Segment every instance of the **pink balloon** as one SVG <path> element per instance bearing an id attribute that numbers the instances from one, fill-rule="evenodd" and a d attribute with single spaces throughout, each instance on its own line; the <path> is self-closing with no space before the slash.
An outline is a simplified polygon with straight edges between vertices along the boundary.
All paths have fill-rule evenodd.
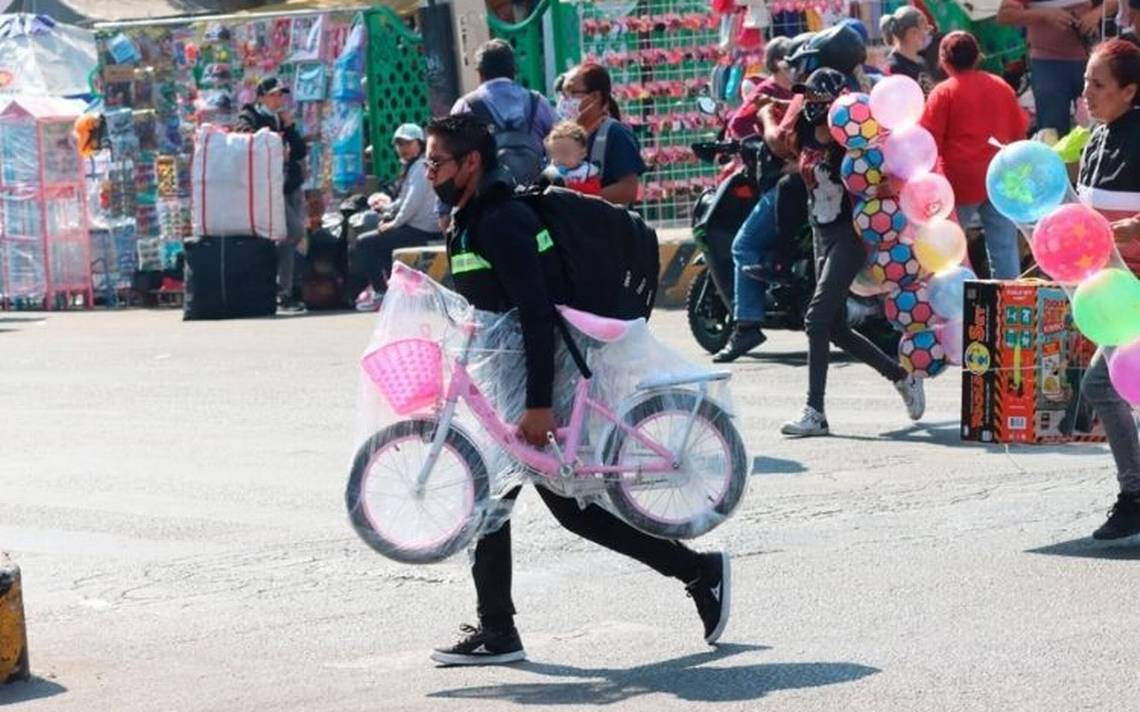
<path id="1" fill-rule="evenodd" d="M 934 220 L 947 218 L 954 208 L 954 191 L 948 180 L 944 176 L 934 173 L 927 173 L 910 179 L 903 187 L 900 196 L 900 205 L 904 213 L 912 223 L 921 225 Z"/>
<path id="2" fill-rule="evenodd" d="M 910 126 L 893 132 L 887 139 L 884 146 L 885 166 L 890 174 L 905 181 L 908 181 L 933 169 L 937 161 L 938 153 L 936 141 L 930 133 L 920 126 Z"/>
<path id="3" fill-rule="evenodd" d="M 1119 395 L 1135 407 L 1140 407 L 1140 337 L 1130 343 L 1117 349 L 1109 360 L 1109 371 L 1112 384 Z"/>
<path id="4" fill-rule="evenodd" d="M 963 320 L 957 318 L 934 327 L 938 338 L 949 362 L 955 365 L 961 365 L 963 360 Z"/>
<path id="5" fill-rule="evenodd" d="M 916 125 L 924 113 L 925 97 L 921 86 L 911 78 L 904 75 L 890 75 L 879 81 L 872 90 L 870 96 L 871 111 L 880 124 L 889 130 L 897 130 Z"/>
<path id="6" fill-rule="evenodd" d="M 1034 229 L 1031 245 L 1034 258 L 1045 273 L 1059 282 L 1080 282 L 1106 266 L 1111 258 L 1114 250 L 1114 240 L 1112 228 L 1108 220 L 1091 208 L 1079 203 L 1070 203 L 1058 208 L 1041 220 Z"/>

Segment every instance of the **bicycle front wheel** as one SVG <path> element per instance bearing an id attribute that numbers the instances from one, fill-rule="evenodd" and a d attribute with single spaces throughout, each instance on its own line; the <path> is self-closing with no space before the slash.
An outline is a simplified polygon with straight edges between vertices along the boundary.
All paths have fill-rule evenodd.
<path id="1" fill-rule="evenodd" d="M 607 464 L 622 466 L 623 472 L 612 477 L 606 485 L 614 509 L 630 524 L 649 535 L 672 539 L 695 538 L 713 529 L 732 513 L 743 495 L 747 473 L 745 448 L 729 415 L 717 405 L 706 400 L 697 405 L 698 396 L 690 391 L 676 390 L 652 395 L 631 407 L 623 417 L 625 423 L 652 441 L 672 450 L 679 447 L 689 420 L 693 420 L 686 447 L 678 453 L 679 467 L 666 472 L 654 473 L 638 471 L 647 463 L 661 460 L 660 456 L 618 428 L 611 434 L 605 449 Z"/>
<path id="2" fill-rule="evenodd" d="M 418 564 L 442 561 L 465 547 L 475 534 L 488 496 L 488 477 L 485 464 L 477 446 L 466 434 L 453 426 L 449 429 L 438 459 L 422 487 L 417 487 L 417 479 L 422 465 L 428 457 L 438 425 L 436 420 L 418 419 L 402 421 L 374 434 L 359 448 L 354 459 L 346 491 L 346 505 L 353 526 L 364 541 L 381 554 L 398 562 Z"/>

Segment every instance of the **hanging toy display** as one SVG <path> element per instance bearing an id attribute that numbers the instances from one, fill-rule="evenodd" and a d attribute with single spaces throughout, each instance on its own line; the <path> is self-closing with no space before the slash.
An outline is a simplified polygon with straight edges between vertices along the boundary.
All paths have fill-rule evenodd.
<path id="1" fill-rule="evenodd" d="M 938 376 L 951 363 L 961 363 L 962 333 L 962 288 L 973 272 L 960 266 L 966 257 L 966 238 L 959 225 L 949 220 L 954 208 L 953 189 L 945 178 L 932 172 L 938 161 L 937 143 L 930 133 L 917 124 L 924 111 L 924 94 L 919 84 L 906 76 L 896 75 L 878 82 L 870 94 L 849 93 L 834 101 L 827 117 L 833 138 L 848 151 L 839 168 L 844 185 L 856 198 L 853 214 L 854 226 L 868 250 L 867 263 L 852 289 L 862 295 L 882 295 L 884 316 L 903 334 L 899 344 L 899 360 L 909 373 L 921 378 Z"/>

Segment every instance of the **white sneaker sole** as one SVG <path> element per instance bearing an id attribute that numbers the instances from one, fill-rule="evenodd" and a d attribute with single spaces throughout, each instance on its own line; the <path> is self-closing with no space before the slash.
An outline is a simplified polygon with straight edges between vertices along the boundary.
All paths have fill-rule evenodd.
<path id="1" fill-rule="evenodd" d="M 465 655 L 448 653 L 440 651 L 433 651 L 430 656 L 432 660 L 442 665 L 453 666 L 466 666 L 499 665 L 522 661 L 526 658 L 525 650 L 521 649 L 513 652 L 496 655 Z"/>
<path id="2" fill-rule="evenodd" d="M 710 634 L 705 637 L 706 642 L 711 645 L 716 643 L 722 635 L 728 623 L 731 611 L 731 569 L 730 558 L 727 552 L 721 552 L 722 566 L 722 613 L 717 626 Z"/>
<path id="3" fill-rule="evenodd" d="M 829 429 L 825 429 L 810 431 L 793 431 L 795 430 L 782 429 L 781 434 L 788 438 L 794 439 L 798 439 L 814 437 L 823 437 L 831 435 Z"/>

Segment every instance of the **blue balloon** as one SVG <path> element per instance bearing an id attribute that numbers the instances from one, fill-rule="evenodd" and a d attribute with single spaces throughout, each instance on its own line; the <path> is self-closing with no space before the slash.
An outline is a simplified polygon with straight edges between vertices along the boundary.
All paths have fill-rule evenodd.
<path id="1" fill-rule="evenodd" d="M 986 185 L 990 201 L 998 211 L 1016 223 L 1035 223 L 1058 207 L 1064 199 L 1069 189 L 1069 177 L 1061 157 L 1049 147 L 1040 142 L 1023 140 L 1008 145 L 999 151 L 987 168 Z"/>
<path id="2" fill-rule="evenodd" d="M 966 267 L 958 266 L 939 273 L 930 279 L 928 286 L 928 292 L 931 305 L 936 314 L 944 319 L 953 321 L 963 318 L 965 281 L 977 279 L 976 273 Z"/>

